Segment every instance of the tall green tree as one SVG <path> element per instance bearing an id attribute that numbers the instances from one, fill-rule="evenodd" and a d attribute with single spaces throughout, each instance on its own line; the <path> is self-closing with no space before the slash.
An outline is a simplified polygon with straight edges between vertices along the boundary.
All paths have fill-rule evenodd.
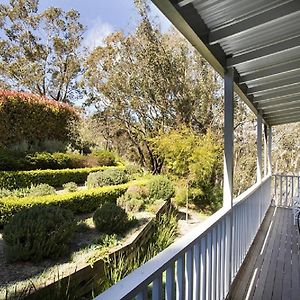
<path id="1" fill-rule="evenodd" d="M 84 27 L 79 21 L 80 14 L 75 10 L 65 11 L 59 8 L 51 7 L 43 11 L 39 11 L 39 0 L 10 0 L 8 4 L 0 4 L 0 86 L 10 87 L 19 90 L 28 90 L 32 92 L 43 96 L 47 96 L 58 101 L 69 102 L 72 98 L 77 87 L 78 76 L 81 72 L 80 51 L 80 47 L 83 37 Z"/>
<path id="2" fill-rule="evenodd" d="M 184 38 L 176 31 L 172 30 L 166 33 L 161 33 L 159 26 L 149 18 L 147 7 L 138 5 L 141 20 L 135 31 L 126 36 L 121 32 L 115 32 L 106 39 L 103 46 L 96 48 L 87 59 L 84 86 L 88 88 L 88 104 L 93 104 L 97 110 L 97 115 L 102 125 L 101 132 L 108 132 L 107 137 L 117 144 L 126 144 L 129 153 L 133 152 L 142 165 L 149 165 L 154 173 L 160 172 L 163 162 L 153 151 L 148 139 L 154 137 L 161 132 L 166 132 L 183 124 L 194 129 L 197 133 L 205 133 L 207 129 L 217 124 L 217 108 L 221 106 L 220 97 L 218 96 L 219 82 L 217 75 L 208 64 Z"/>

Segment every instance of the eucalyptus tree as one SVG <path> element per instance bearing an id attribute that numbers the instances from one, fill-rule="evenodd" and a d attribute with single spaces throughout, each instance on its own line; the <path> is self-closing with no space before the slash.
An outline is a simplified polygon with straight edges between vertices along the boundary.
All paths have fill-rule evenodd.
<path id="1" fill-rule="evenodd" d="M 153 152 L 149 139 L 182 125 L 193 128 L 196 132 L 205 133 L 218 117 L 216 112 L 218 107 L 223 106 L 217 93 L 220 88 L 218 78 L 210 66 L 180 34 L 174 30 L 162 33 L 158 25 L 150 19 L 148 11 L 140 8 L 140 16 L 141 20 L 135 31 L 127 35 L 121 32 L 116 32 L 107 37 L 103 45 L 97 48 L 91 53 L 86 62 L 86 70 L 83 83 L 87 91 L 88 100 L 86 105 L 93 104 L 97 110 L 96 114 L 102 125 L 101 130 L 118 148 L 118 144 L 126 145 L 126 149 L 130 156 L 135 156 L 144 166 L 149 165 L 154 173 L 160 172 L 163 162 L 160 157 Z"/>
<path id="2" fill-rule="evenodd" d="M 10 0 L 8 4 L 0 4 L 0 85 L 19 90 L 28 90 L 34 93 L 52 98 L 56 100 L 66 102 L 70 101 L 77 86 L 78 76 L 81 71 L 81 59 L 79 53 L 84 31 L 84 26 L 79 22 L 80 15 L 76 10 L 64 11 L 60 8 L 50 7 L 42 11 L 39 10 L 39 0 Z"/>

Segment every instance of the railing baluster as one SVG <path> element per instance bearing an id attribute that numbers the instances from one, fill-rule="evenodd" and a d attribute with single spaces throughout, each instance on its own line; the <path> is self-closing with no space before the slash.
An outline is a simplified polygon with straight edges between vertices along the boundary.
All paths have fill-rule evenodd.
<path id="1" fill-rule="evenodd" d="M 183 300 L 185 296 L 185 285 L 184 266 L 185 263 L 184 260 L 184 255 L 183 255 L 178 258 L 177 263 L 176 282 L 176 299 L 179 300 Z"/>
<path id="2" fill-rule="evenodd" d="M 185 275 L 186 283 L 186 292 L 185 299 L 188 300 L 192 300 L 192 296 L 193 288 L 192 290 L 193 284 L 193 248 L 192 248 L 188 250 L 186 254 Z"/>
<path id="3" fill-rule="evenodd" d="M 147 300 L 148 296 L 147 298 L 147 287 L 146 287 L 142 290 L 143 291 L 139 293 L 135 298 L 135 300 Z"/>
<path id="4" fill-rule="evenodd" d="M 166 300 L 173 300 L 175 297 L 175 265 L 173 262 L 170 267 L 167 269 L 166 274 L 166 286 L 165 290 L 166 296 Z"/>
<path id="5" fill-rule="evenodd" d="M 195 244 L 194 248 L 193 265 L 194 274 L 193 279 L 193 300 L 199 300 L 200 298 L 200 258 L 201 248 L 200 241 L 199 241 Z"/>
<path id="6" fill-rule="evenodd" d="M 217 252 L 216 271 L 216 299 L 220 299 L 221 289 L 221 247 L 222 229 L 222 222 L 220 222 L 217 227 L 217 243 L 216 248 Z"/>
<path id="7" fill-rule="evenodd" d="M 201 246 L 200 265 L 201 276 L 200 277 L 200 299 L 202 300 L 206 299 L 206 283 L 207 279 L 206 274 L 207 276 L 206 267 L 206 248 L 207 242 L 206 244 L 207 238 L 207 236 L 204 236 L 201 240 L 200 244 Z"/>
<path id="8" fill-rule="evenodd" d="M 216 298 L 216 286 L 217 268 L 217 226 L 215 226 L 212 231 L 212 281 L 212 285 L 211 290 L 212 288 L 211 296 L 213 300 L 217 299 Z"/>
<path id="9" fill-rule="evenodd" d="M 152 300 L 161 300 L 162 298 L 162 293 L 163 295 L 162 288 L 162 274 L 159 274 L 156 279 L 155 278 L 153 282 L 152 293 Z"/>
<path id="10" fill-rule="evenodd" d="M 206 276 L 206 298 L 207 300 L 211 300 L 211 296 L 212 278 L 212 244 L 211 231 L 209 231 L 207 235 L 206 255 L 206 269 L 207 267 Z"/>
<path id="11" fill-rule="evenodd" d="M 221 266 L 220 277 L 221 275 L 220 286 L 221 290 L 220 299 L 223 299 L 225 294 L 225 277 L 226 279 L 225 272 L 225 235 L 226 231 L 225 224 L 226 224 L 224 219 L 221 223 L 222 227 L 221 250 Z"/>

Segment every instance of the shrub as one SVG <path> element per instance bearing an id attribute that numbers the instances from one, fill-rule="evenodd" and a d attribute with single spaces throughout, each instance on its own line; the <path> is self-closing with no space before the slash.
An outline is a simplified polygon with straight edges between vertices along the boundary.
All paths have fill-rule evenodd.
<path id="1" fill-rule="evenodd" d="M 78 184 L 84 184 L 89 174 L 90 173 L 106 169 L 110 167 L 98 167 L 96 168 L 87 168 L 73 169 L 51 170 L 44 170 L 22 171 L 0 171 L 0 188 L 13 189 L 24 187 L 29 187 L 32 185 L 37 185 L 42 183 L 46 183 L 54 187 L 60 187 L 64 184 L 68 182 L 74 182 Z"/>
<path id="2" fill-rule="evenodd" d="M 127 164 L 126 163 L 125 169 L 126 171 L 130 176 L 138 174 L 139 175 L 141 175 L 143 173 L 143 169 L 139 166 L 135 164 L 131 163 Z"/>
<path id="3" fill-rule="evenodd" d="M 139 185 L 131 185 L 128 189 L 125 194 L 118 198 L 117 203 L 120 206 L 125 209 L 126 212 L 137 212 L 143 208 L 148 201 L 149 192 L 148 191 L 147 187 Z"/>
<path id="4" fill-rule="evenodd" d="M 106 170 L 93 173 L 92 173 L 88 175 L 86 184 L 88 188 L 93 188 L 110 185 L 114 185 L 121 184 L 127 182 L 129 178 L 128 177 L 125 171 L 120 169 L 108 169 Z"/>
<path id="5" fill-rule="evenodd" d="M 73 215 L 70 211 L 53 207 L 34 207 L 20 212 L 11 219 L 11 222 L 4 227 L 3 238 L 6 244 L 5 251 L 8 261 L 14 261 L 21 260 L 25 261 L 29 260 L 34 261 L 38 261 L 44 258 L 57 258 L 66 252 L 68 245 L 74 231 L 76 223 Z"/>
<path id="6" fill-rule="evenodd" d="M 100 232 L 103 232 L 108 234 L 117 233 L 121 233 L 125 231 L 127 227 L 128 221 L 128 216 L 124 209 L 120 207 L 113 203 L 105 203 L 96 210 L 93 216 L 93 220 L 96 227 Z"/>
<path id="7" fill-rule="evenodd" d="M 46 152 L 39 152 L 41 153 L 36 152 L 38 153 L 29 154 L 25 156 L 25 157 L 27 168 L 31 170 L 36 169 L 62 169 L 66 168 L 70 166 L 70 158 L 67 154 L 61 153 L 53 153 L 53 154 Z"/>
<path id="8" fill-rule="evenodd" d="M 0 141 L 0 145 L 6 147 L 26 141 L 30 145 L 42 144 L 45 140 L 69 141 L 69 131 L 68 124 L 72 121 L 79 119 L 78 115 L 72 107 L 64 103 L 48 99 L 28 93 L 17 92 L 0 90 L 0 130 L 1 134 Z"/>
<path id="9" fill-rule="evenodd" d="M 160 175 L 159 176 L 155 176 L 149 181 L 147 185 L 149 192 L 149 198 L 155 200 L 161 199 L 165 200 L 169 200 L 174 194 L 174 185 L 171 180 L 170 181 L 167 177 Z"/>
<path id="10" fill-rule="evenodd" d="M 0 198 L 8 197 L 13 195 L 13 191 L 3 188 L 1 189 L 0 190 Z"/>
<path id="11" fill-rule="evenodd" d="M 40 185 L 30 187 L 29 196 L 33 196 L 33 197 L 37 196 L 41 196 L 52 195 L 56 194 L 56 192 L 55 188 L 47 184 L 38 184 Z"/>
<path id="12" fill-rule="evenodd" d="M 69 192 L 76 192 L 78 189 L 78 187 L 76 183 L 74 182 L 69 182 L 65 184 L 63 184 L 63 188 Z"/>
<path id="13" fill-rule="evenodd" d="M 123 184 L 123 185 L 104 187 L 88 190 L 79 191 L 71 193 L 34 197 L 27 197 L 20 199 L 13 197 L 4 198 L 0 199 L 0 225 L 6 224 L 10 220 L 12 216 L 18 212 L 34 206 L 55 206 L 71 210 L 75 214 L 89 213 L 93 212 L 101 205 L 107 202 L 115 203 L 118 197 L 119 197 L 128 189 L 128 184 Z"/>
<path id="14" fill-rule="evenodd" d="M 145 203 L 144 199 L 134 198 L 133 198 L 129 195 L 125 193 L 124 195 L 120 196 L 117 200 L 117 204 L 121 207 L 127 212 L 137 212 L 141 210 L 144 207 Z"/>
<path id="15" fill-rule="evenodd" d="M 100 150 L 92 152 L 92 155 L 89 156 L 93 156 L 97 158 L 98 165 L 101 166 L 115 166 L 116 164 L 116 156 L 111 152 L 107 150 Z"/>
<path id="16" fill-rule="evenodd" d="M 23 169 L 26 164 L 26 162 L 25 160 L 20 153 L 6 149 L 0 147 L 0 170 L 19 170 Z"/>

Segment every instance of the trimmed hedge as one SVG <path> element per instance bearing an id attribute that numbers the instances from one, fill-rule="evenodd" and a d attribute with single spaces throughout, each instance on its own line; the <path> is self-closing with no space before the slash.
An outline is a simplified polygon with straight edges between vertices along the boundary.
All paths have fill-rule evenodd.
<path id="1" fill-rule="evenodd" d="M 120 185 L 103 187 L 93 189 L 58 195 L 54 195 L 35 197 L 29 197 L 21 198 L 9 197 L 0 199 L 0 225 L 7 224 L 14 214 L 34 206 L 47 205 L 45 206 L 51 205 L 71 210 L 74 214 L 89 213 L 93 212 L 101 205 L 105 203 L 116 203 L 117 198 L 124 194 L 129 186 L 129 183 Z"/>
<path id="2" fill-rule="evenodd" d="M 78 121 L 80 117 L 74 108 L 68 104 L 53 100 L 52 100 L 29 93 L 4 90 L 0 90 L 0 130 L 1 134 L 0 139 L 0 145 L 6 147 L 20 143 L 25 141 L 29 144 L 43 143 L 46 140 L 64 141 L 65 142 L 70 141 L 70 132 L 69 123 L 73 121 Z"/>
<path id="3" fill-rule="evenodd" d="M 49 184 L 54 187 L 60 187 L 64 184 L 70 182 L 74 182 L 77 184 L 81 184 L 85 183 L 88 175 L 93 172 L 104 170 L 112 168 L 124 168 L 122 167 L 97 167 L 93 168 L 68 169 L 56 170 L 44 170 L 22 171 L 0 171 L 0 188 L 10 189 L 14 189 L 28 187 L 32 185 L 37 185 L 43 183 Z"/>

